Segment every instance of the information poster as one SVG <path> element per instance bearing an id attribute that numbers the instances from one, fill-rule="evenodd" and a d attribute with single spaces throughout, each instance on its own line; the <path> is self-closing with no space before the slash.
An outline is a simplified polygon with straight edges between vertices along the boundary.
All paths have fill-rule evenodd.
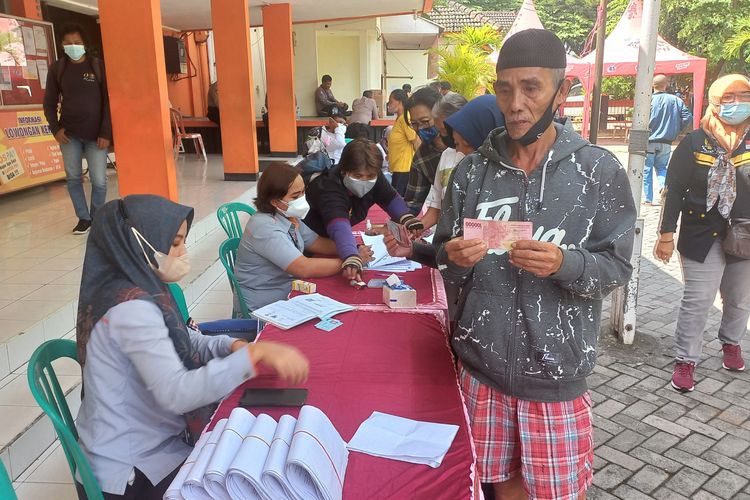
<path id="1" fill-rule="evenodd" d="M 25 111 L 0 110 L 0 195 L 10 192 L 65 178 L 62 155 L 58 144 L 52 135 L 42 110 Z"/>
<path id="2" fill-rule="evenodd" d="M 0 15 L 0 69 L 4 70 L 0 76 L 0 105 L 5 106 L 28 105 L 42 105 L 46 88 L 46 77 L 56 56 L 52 25 L 46 22 Z"/>

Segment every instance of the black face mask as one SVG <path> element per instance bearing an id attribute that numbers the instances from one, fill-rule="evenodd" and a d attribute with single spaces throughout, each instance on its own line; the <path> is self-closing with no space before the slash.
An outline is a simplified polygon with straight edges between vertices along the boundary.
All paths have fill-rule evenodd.
<path id="1" fill-rule="evenodd" d="M 521 143 L 524 147 L 530 145 L 537 141 L 544 133 L 553 121 L 557 108 L 554 106 L 555 100 L 564 80 L 562 80 L 558 85 L 551 102 L 540 119 L 520 138 L 517 141 Z"/>
<path id="2" fill-rule="evenodd" d="M 445 124 L 445 128 L 447 132 L 447 135 L 441 135 L 440 138 L 443 143 L 446 147 L 455 149 L 456 147 L 452 132 L 452 128 L 447 124 Z"/>

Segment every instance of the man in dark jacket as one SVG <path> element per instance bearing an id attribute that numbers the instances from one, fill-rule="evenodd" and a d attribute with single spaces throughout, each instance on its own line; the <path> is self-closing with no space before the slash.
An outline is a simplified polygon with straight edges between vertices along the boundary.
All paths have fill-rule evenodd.
<path id="1" fill-rule="evenodd" d="M 567 95 L 571 83 L 565 79 L 566 53 L 563 44 L 551 31 L 531 29 L 516 33 L 503 44 L 497 63 L 496 97 L 507 126 L 493 131 L 478 151 L 467 156 L 452 172 L 434 240 L 438 266 L 447 283 L 461 288 L 452 343 L 460 363 L 460 380 L 472 426 L 480 481 L 493 484 L 496 498 L 580 499 L 592 482 L 593 442 L 591 401 L 585 380 L 595 366 L 603 297 L 629 280 L 636 210 L 625 170 L 612 154 L 587 142 L 570 128 L 553 123 L 554 114 Z M 464 218 L 504 221 L 527 221 L 533 223 L 532 239 L 517 241 L 510 248 L 491 248 L 481 239 L 463 240 Z"/>
<path id="2" fill-rule="evenodd" d="M 69 25 L 61 31 L 64 55 L 53 64 L 48 73 L 44 103 L 44 111 L 51 130 L 60 146 L 62 152 L 69 193 L 77 216 L 79 220 L 73 231 L 74 235 L 88 233 L 95 211 L 106 202 L 106 177 L 107 153 L 112 141 L 112 128 L 104 68 L 102 61 L 87 54 L 84 34 L 79 25 Z M 82 157 L 86 158 L 92 186 L 90 209 L 87 203 L 83 185 Z M 61 111 L 58 118 L 58 104 Z"/>

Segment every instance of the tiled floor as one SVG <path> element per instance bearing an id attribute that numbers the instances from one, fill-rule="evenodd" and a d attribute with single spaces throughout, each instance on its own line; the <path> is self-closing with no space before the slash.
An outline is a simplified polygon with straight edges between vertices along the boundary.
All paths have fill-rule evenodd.
<path id="1" fill-rule="evenodd" d="M 70 325 L 64 332 L 69 331 L 80 284 L 80 276 L 86 238 L 69 234 L 76 221 L 64 183 L 60 182 L 0 197 L 0 423 L 0 459 L 7 464 L 9 457 L 6 445 L 24 431 L 23 438 L 49 434 L 48 442 L 52 440 L 51 428 L 37 429 L 32 436 L 27 428 L 42 413 L 28 391 L 24 365 L 9 363 L 9 359 L 27 359 L 33 349 L 46 339 L 50 330 Z M 245 196 L 250 203 L 254 182 L 224 182 L 221 158 L 214 155 L 207 163 L 192 159 L 179 159 L 177 168 L 180 202 L 195 208 L 195 221 L 215 223 L 213 215 L 220 204 Z M 47 461 L 40 460 L 26 470 L 16 481 L 18 497 L 28 499 L 55 498 L 60 499 L 75 498 L 62 452 L 58 451 Z M 210 265 L 215 265 L 218 246 L 225 237 L 221 231 L 203 224 L 202 233 L 196 229 L 191 236 L 202 238 L 199 244 L 192 246 L 193 270 L 186 283 L 202 280 L 201 292 L 212 285 L 204 273 Z M 199 311 L 204 320 L 228 317 L 231 313 L 231 298 L 223 307 L 216 304 L 216 294 L 211 294 L 214 302 Z M 74 364 L 56 367 L 64 390 L 78 383 L 80 369 Z M 111 169 L 108 173 L 108 198 L 118 197 L 117 176 Z M 37 444 L 28 449 L 29 463 L 45 449 Z M 47 474 L 48 469 L 61 473 Z M 30 474 L 38 468 L 37 476 Z"/>
<path id="2" fill-rule="evenodd" d="M 69 233 L 76 222 L 64 182 L 52 184 L 0 197 L 0 344 L 59 308 L 62 304 L 75 298 L 80 280 L 80 271 L 86 238 Z M 239 197 L 252 186 L 252 182 L 224 182 L 221 157 L 212 156 L 207 163 L 191 158 L 178 160 L 177 168 L 180 202 L 195 207 L 195 221 L 211 215 L 220 203 Z M 118 196 L 117 178 L 114 171 L 108 170 L 108 199 Z M 200 260 L 206 256 L 194 256 Z"/>

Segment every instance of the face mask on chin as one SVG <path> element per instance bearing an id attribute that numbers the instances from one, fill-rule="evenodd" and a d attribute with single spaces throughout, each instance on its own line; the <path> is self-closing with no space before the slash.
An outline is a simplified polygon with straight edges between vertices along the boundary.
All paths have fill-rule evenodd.
<path id="1" fill-rule="evenodd" d="M 178 257 L 166 254 L 155 249 L 135 228 L 131 228 L 141 248 L 149 266 L 160 280 L 165 283 L 176 283 L 182 280 L 191 271 L 191 265 L 187 254 Z M 143 244 L 144 242 L 153 252 L 153 259 L 157 264 L 154 266 L 146 253 Z"/>
<path id="2" fill-rule="evenodd" d="M 555 106 L 555 101 L 558 93 L 564 81 L 563 79 L 558 85 L 551 102 L 539 120 L 531 126 L 531 127 L 523 136 L 515 140 L 524 146 L 528 146 L 539 140 L 549 127 L 554 120 L 554 116 L 557 110 Z"/>

